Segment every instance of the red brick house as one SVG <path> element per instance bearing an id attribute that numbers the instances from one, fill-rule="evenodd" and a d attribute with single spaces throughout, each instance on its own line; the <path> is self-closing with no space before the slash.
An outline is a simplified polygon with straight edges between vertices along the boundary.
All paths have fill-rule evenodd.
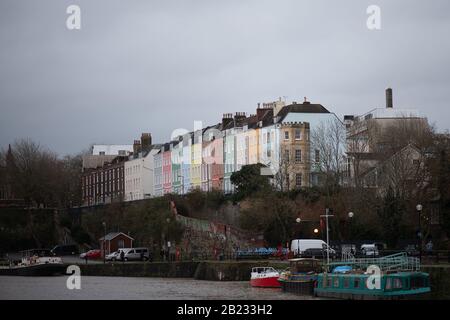
<path id="1" fill-rule="evenodd" d="M 106 235 L 106 236 L 99 239 L 100 243 L 100 250 L 101 250 L 105 249 L 105 253 L 106 255 L 112 252 L 114 252 L 121 248 L 132 248 L 134 239 L 124 233 L 120 232 L 112 232 Z"/>

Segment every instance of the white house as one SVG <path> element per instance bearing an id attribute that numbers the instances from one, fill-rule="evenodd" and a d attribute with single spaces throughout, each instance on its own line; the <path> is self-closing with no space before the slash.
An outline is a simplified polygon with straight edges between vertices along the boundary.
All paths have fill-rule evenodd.
<path id="1" fill-rule="evenodd" d="M 129 160 L 125 162 L 125 201 L 141 200 L 146 198 L 155 197 L 154 178 L 154 157 L 159 151 L 158 147 L 154 147 L 148 151 L 140 152 L 139 154 L 130 156 Z"/>

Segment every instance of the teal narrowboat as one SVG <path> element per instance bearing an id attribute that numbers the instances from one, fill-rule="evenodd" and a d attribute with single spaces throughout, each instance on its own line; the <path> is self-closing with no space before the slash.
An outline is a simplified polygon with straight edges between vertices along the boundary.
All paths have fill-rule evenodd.
<path id="1" fill-rule="evenodd" d="M 314 295 L 321 297 L 362 300 L 367 299 L 415 299 L 425 297 L 431 291 L 430 286 L 429 273 L 420 272 L 420 262 L 418 258 L 408 257 L 406 253 L 401 253 L 379 258 L 351 259 L 330 263 L 327 267 L 327 272 L 318 275 Z"/>
<path id="2" fill-rule="evenodd" d="M 394 273 L 381 274 L 378 287 L 369 285 L 371 274 L 366 274 L 350 273 L 346 274 L 338 273 L 323 273 L 318 276 L 317 286 L 314 290 L 315 295 L 321 297 L 361 300 L 376 300 L 380 299 L 384 300 L 397 299 L 415 299 L 426 296 L 430 291 L 429 274 L 421 272 L 394 272 Z"/>

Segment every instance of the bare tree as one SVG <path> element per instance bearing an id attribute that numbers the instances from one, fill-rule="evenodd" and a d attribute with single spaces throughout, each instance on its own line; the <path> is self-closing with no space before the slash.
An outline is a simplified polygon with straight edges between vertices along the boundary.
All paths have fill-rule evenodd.
<path id="1" fill-rule="evenodd" d="M 319 172 L 323 179 L 321 184 L 326 187 L 335 186 L 342 183 L 343 173 L 345 166 L 345 154 L 346 134 L 344 125 L 338 118 L 325 122 L 321 122 L 316 128 L 311 131 L 311 149 L 314 154 L 314 169 Z"/>

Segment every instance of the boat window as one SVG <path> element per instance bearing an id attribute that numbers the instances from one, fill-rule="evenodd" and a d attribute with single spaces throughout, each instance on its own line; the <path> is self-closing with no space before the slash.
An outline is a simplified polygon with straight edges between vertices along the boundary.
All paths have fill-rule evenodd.
<path id="1" fill-rule="evenodd" d="M 339 287 L 339 278 L 338 277 L 334 277 L 334 287 Z"/>
<path id="2" fill-rule="evenodd" d="M 348 278 L 344 278 L 343 283 L 344 288 L 349 288 L 350 284 L 350 279 Z"/>
<path id="3" fill-rule="evenodd" d="M 388 290 L 392 289 L 392 280 L 391 278 L 387 278 L 386 280 L 385 289 Z"/>
<path id="4" fill-rule="evenodd" d="M 401 289 L 402 287 L 402 282 L 400 278 L 395 278 L 394 281 L 394 285 L 393 285 L 395 289 Z"/>
<path id="5" fill-rule="evenodd" d="M 359 288 L 360 286 L 360 278 L 355 278 L 354 281 L 354 288 Z"/>

